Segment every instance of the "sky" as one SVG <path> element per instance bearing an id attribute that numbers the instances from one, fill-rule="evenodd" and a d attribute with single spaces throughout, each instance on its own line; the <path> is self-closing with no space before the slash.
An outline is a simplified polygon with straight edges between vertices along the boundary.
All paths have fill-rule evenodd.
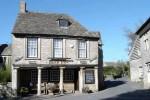
<path id="1" fill-rule="evenodd" d="M 139 26 L 143 22 L 150 17 L 150 0 L 25 0 L 27 4 L 27 10 L 37 12 L 59 13 L 64 13 L 69 15 L 79 22 L 84 26 L 90 31 L 99 31 L 101 34 L 102 39 L 103 43 L 104 61 L 113 61 L 124 60 L 124 61 L 128 60 L 128 54 L 126 50 L 128 42 L 128 41 L 125 35 L 125 29 L 129 29 L 133 31 L 134 32 L 136 31 L 138 24 Z M 10 44 L 11 42 L 11 34 L 17 15 L 19 12 L 19 0 L 1 0 L 0 5 L 0 44 L 6 43 Z"/>

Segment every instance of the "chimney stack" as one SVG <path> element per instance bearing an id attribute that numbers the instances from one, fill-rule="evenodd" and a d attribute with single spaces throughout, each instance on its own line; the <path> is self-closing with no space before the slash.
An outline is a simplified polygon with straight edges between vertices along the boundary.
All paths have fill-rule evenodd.
<path id="1" fill-rule="evenodd" d="M 26 13 L 26 4 L 24 0 L 21 0 L 20 3 L 20 13 Z"/>

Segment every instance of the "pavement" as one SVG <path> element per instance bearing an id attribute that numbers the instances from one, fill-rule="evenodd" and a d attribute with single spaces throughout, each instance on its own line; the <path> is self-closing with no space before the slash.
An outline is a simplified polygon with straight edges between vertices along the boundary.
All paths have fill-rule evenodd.
<path id="1" fill-rule="evenodd" d="M 45 96 L 46 95 L 40 96 L 33 96 L 21 98 L 21 100 L 150 100 L 150 90 L 145 90 L 143 89 L 141 84 L 139 83 L 130 82 L 129 80 L 125 79 L 118 79 L 116 80 L 109 80 L 105 81 L 106 88 L 103 90 L 95 93 L 87 94 L 79 94 L 81 93 L 75 94 L 70 94 L 54 96 L 47 96 L 49 95 Z"/>

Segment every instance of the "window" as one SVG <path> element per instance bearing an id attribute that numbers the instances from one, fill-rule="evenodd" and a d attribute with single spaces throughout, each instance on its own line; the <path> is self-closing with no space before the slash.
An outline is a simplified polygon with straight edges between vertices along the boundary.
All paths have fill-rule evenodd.
<path id="1" fill-rule="evenodd" d="M 59 70 L 50 70 L 50 81 L 59 81 L 60 74 Z"/>
<path id="2" fill-rule="evenodd" d="M 78 57 L 81 58 L 87 58 L 87 45 L 86 41 L 82 40 L 80 40 L 78 46 Z"/>
<path id="3" fill-rule="evenodd" d="M 31 73 L 31 81 L 33 82 L 37 82 L 37 70 L 32 70 Z"/>
<path id="4" fill-rule="evenodd" d="M 64 81 L 73 81 L 74 79 L 74 71 L 72 70 L 64 70 Z"/>
<path id="5" fill-rule="evenodd" d="M 27 58 L 37 58 L 38 56 L 38 38 L 27 38 Z"/>
<path id="6" fill-rule="evenodd" d="M 94 84 L 95 82 L 94 74 L 94 70 L 85 70 L 85 83 L 88 84 Z"/>
<path id="7" fill-rule="evenodd" d="M 53 42 L 53 50 L 54 58 L 62 58 L 63 54 L 62 51 L 63 53 L 63 46 L 62 39 L 54 39 Z"/>
<path id="8" fill-rule="evenodd" d="M 143 67 L 141 66 L 139 66 L 139 79 L 143 79 L 144 71 Z"/>
<path id="9" fill-rule="evenodd" d="M 147 68 L 147 71 L 150 72 L 150 63 L 148 63 L 146 64 Z"/>
<path id="10" fill-rule="evenodd" d="M 48 82 L 48 70 L 44 70 L 46 69 L 42 70 L 42 82 Z"/>
<path id="11" fill-rule="evenodd" d="M 59 27 L 62 27 L 67 28 L 69 24 L 69 22 L 67 20 L 63 19 L 59 19 Z"/>
<path id="12" fill-rule="evenodd" d="M 148 41 L 149 43 L 148 39 L 146 39 L 144 40 L 145 46 L 145 50 L 148 50 L 149 49 L 149 45 Z"/>
<path id="13" fill-rule="evenodd" d="M 141 55 L 140 49 L 137 49 L 137 52 L 138 56 L 142 56 Z"/>

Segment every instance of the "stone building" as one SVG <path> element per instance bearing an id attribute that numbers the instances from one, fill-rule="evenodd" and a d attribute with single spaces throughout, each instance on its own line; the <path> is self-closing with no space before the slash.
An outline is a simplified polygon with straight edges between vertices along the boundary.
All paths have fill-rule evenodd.
<path id="1" fill-rule="evenodd" d="M 4 67 L 5 66 L 10 67 L 11 65 L 11 45 L 3 44 L 1 44 L 0 47 L 0 67 Z"/>
<path id="2" fill-rule="evenodd" d="M 99 91 L 103 84 L 103 72 L 102 74 L 103 69 L 102 64 L 103 64 L 102 45 L 100 34 L 99 32 L 90 32 L 78 22 L 71 17 L 65 14 L 49 13 L 40 13 L 27 11 L 25 2 L 21 2 L 20 7 L 20 13 L 19 13 L 15 24 L 12 33 L 12 87 L 15 91 L 20 87 L 29 87 L 29 85 L 32 81 L 33 86 L 37 90 L 37 94 L 40 95 L 41 93 L 41 84 L 45 82 L 48 83 L 58 84 L 60 92 L 62 93 L 65 91 L 78 91 L 83 92 L 83 88 L 87 87 L 94 92 L 95 91 Z"/>
<path id="3" fill-rule="evenodd" d="M 134 44 L 131 50 L 129 55 L 130 65 L 131 80 L 134 81 L 140 81 L 144 83 L 144 87 L 146 88 L 150 88 L 150 63 L 149 65 L 150 61 L 150 18 L 137 30 L 136 34 L 136 38 L 134 42 Z"/>

